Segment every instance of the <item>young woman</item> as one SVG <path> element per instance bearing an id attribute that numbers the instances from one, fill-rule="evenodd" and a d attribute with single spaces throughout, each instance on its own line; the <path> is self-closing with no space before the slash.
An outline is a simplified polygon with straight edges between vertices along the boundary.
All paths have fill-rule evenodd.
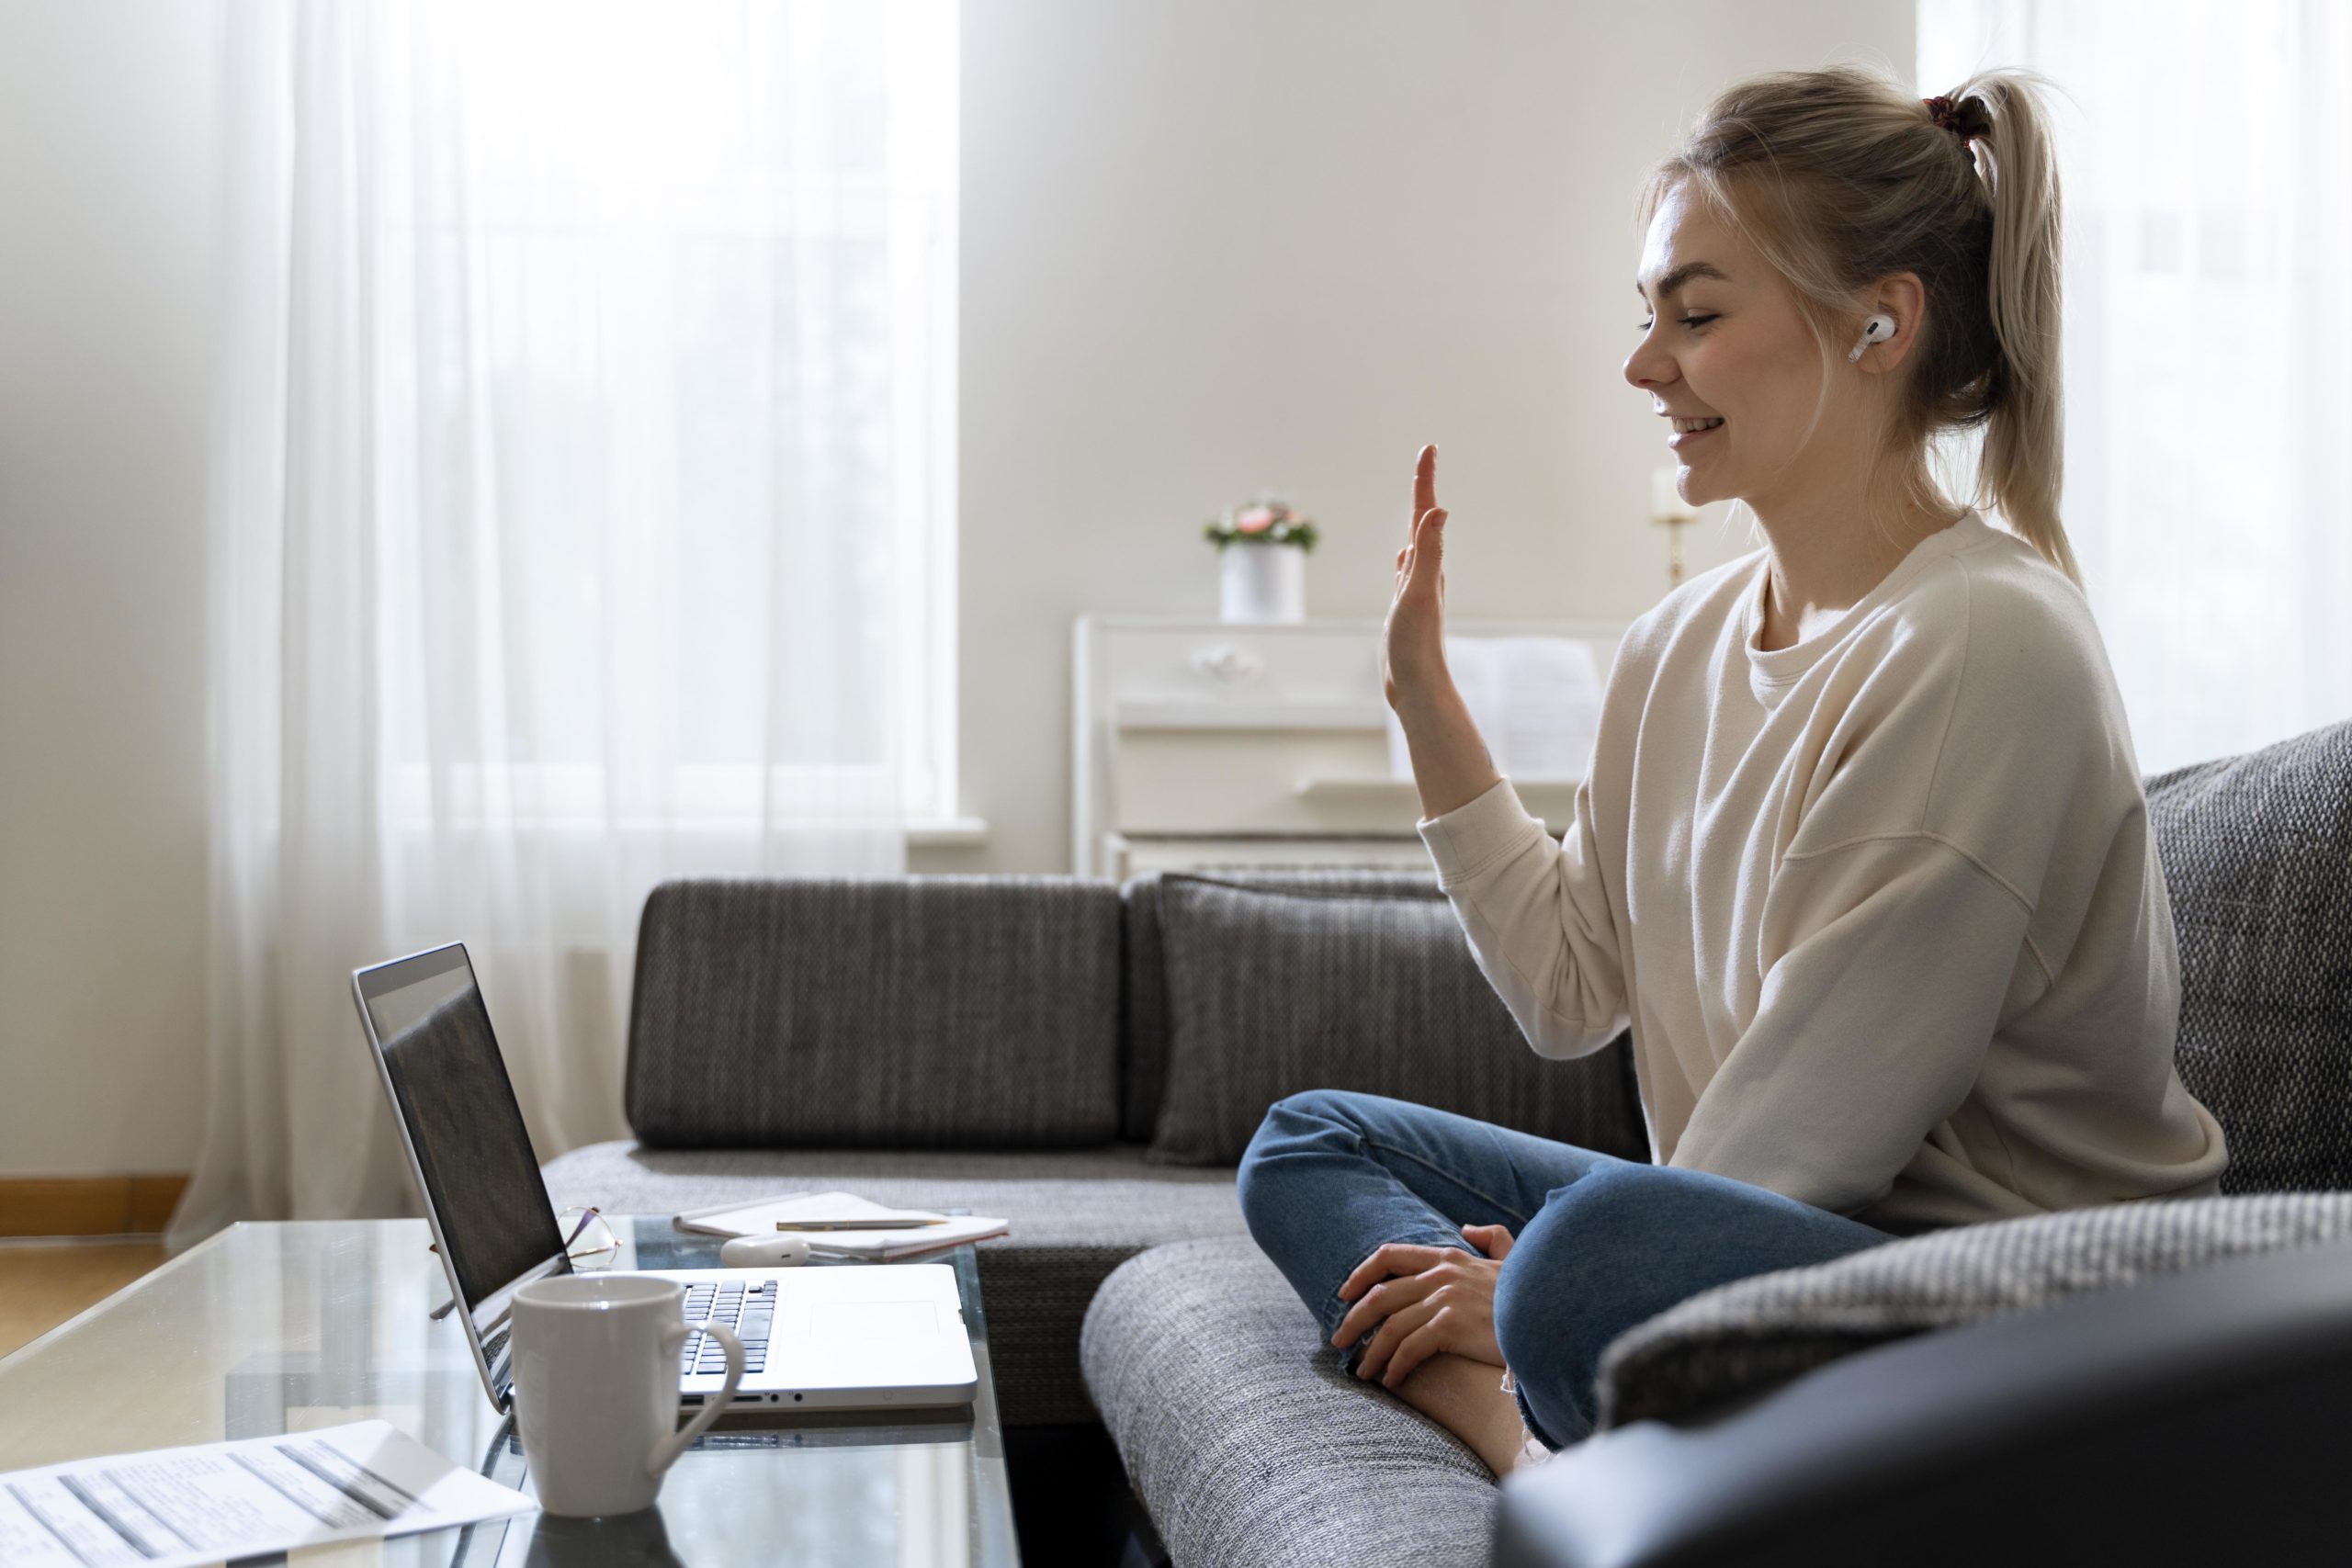
<path id="1" fill-rule="evenodd" d="M 1728 89 L 1644 190 L 1640 339 L 1623 372 L 1669 426 L 1686 500 L 1744 502 L 1766 546 L 1677 589 L 1630 628 L 1610 674 L 1596 746 L 1564 838 L 1553 841 L 1493 767 L 1442 661 L 1442 532 L 1431 446 L 1418 457 L 1412 525 L 1385 633 L 1385 690 L 1406 729 L 1426 814 L 1418 825 L 1478 964 L 1541 1055 L 1597 1051 L 1628 1027 L 1655 1163 L 1638 1164 L 1384 1097 L 1317 1089 L 1272 1106 L 1239 1171 L 1245 1217 L 1359 1377 L 1376 1377 L 1503 1472 L 1590 1433 L 1597 1359 L 1615 1335 L 1702 1289 L 1936 1227 L 2151 1196 L 2212 1192 L 2227 1157 L 2220 1127 L 2177 1077 L 2177 952 L 2124 713 L 2060 522 L 2059 194 L 2034 73 L 1991 71 L 1925 101 L 1870 72 L 1839 68 L 1765 75 Z M 1930 471 L 1939 434 L 1983 427 L 1978 488 L 2007 528 L 1943 497 Z"/>

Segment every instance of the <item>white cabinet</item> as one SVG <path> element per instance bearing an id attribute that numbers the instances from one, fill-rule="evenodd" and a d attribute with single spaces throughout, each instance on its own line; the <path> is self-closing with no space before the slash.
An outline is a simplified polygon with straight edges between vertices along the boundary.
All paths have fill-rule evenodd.
<path id="1" fill-rule="evenodd" d="M 1414 781 L 1392 776 L 1379 654 L 1382 622 L 1337 620 L 1273 625 L 1085 614 L 1074 625 L 1073 864 L 1078 874 L 1122 878 L 1146 871 L 1210 864 L 1429 866 L 1428 853 L 1413 826 L 1422 814 Z M 1449 623 L 1447 638 L 1544 636 L 1588 640 L 1605 672 L 1623 626 L 1574 622 Z M 1565 829 L 1577 780 L 1513 777 L 1514 789 L 1555 836 Z"/>

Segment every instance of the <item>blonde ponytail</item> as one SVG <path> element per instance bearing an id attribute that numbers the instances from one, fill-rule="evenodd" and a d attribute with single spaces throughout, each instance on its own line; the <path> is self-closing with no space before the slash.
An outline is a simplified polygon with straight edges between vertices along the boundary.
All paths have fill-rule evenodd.
<path id="1" fill-rule="evenodd" d="M 1979 466 L 1979 490 L 1990 495 L 2007 525 L 2080 585 L 2079 569 L 2059 515 L 2063 467 L 2061 213 L 2058 172 L 2045 114 L 2026 85 L 2027 73 L 1988 72 L 1972 77 L 1951 96 L 1961 105 L 1984 104 L 1990 123 L 1978 141 L 1993 207 L 1988 268 L 1988 311 L 2002 351 L 2000 381 L 1990 402 Z"/>
<path id="2" fill-rule="evenodd" d="M 2004 68 L 1977 73 L 1936 103 L 1869 69 L 1842 65 L 1753 76 L 1717 95 L 1681 149 L 1649 175 L 1638 208 L 1645 225 L 1668 191 L 1687 181 L 1720 219 L 1743 234 L 1790 287 L 1821 355 L 1825 407 L 1831 368 L 1859 331 L 1850 301 L 1858 291 L 1898 271 L 1917 273 L 1929 299 L 1925 335 L 1894 405 L 1884 449 L 1870 478 L 1872 499 L 1940 513 L 1953 507 L 1931 476 L 1928 448 L 1944 433 L 1984 429 L 1973 505 L 1996 509 L 2005 524 L 2079 586 L 2080 571 L 2059 515 L 2063 469 L 2060 190 L 2048 116 L 2034 89 L 2049 81 L 2036 72 Z"/>

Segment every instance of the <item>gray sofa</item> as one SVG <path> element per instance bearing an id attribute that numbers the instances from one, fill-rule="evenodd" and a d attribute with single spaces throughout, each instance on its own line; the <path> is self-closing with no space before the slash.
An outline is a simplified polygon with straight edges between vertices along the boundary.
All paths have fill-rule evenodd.
<path id="1" fill-rule="evenodd" d="M 1639 1159 L 1647 1146 L 1624 1040 L 1575 1064 L 1535 1059 L 1487 982 L 1431 874 L 1357 871 L 1204 871 L 1112 881 L 1049 875 L 674 882 L 649 897 L 640 931 L 626 1089 L 634 1140 L 572 1151 L 546 1168 L 554 1201 L 654 1213 L 789 1189 L 842 1186 L 883 1200 L 1006 1215 L 1012 1234 L 978 1245 L 1000 1405 L 1009 1430 L 1103 1431 L 1176 1563 L 1597 1563 L 1890 1560 L 1894 1501 L 2034 1449 L 2032 1416 L 2056 1375 L 1996 1337 L 2238 1269 L 2336 1257 L 2352 1240 L 2352 724 L 2147 782 L 2185 964 L 2180 1066 L 2233 1138 L 2228 1196 L 1969 1227 L 1709 1292 L 1621 1337 L 1603 1368 L 1601 1433 L 1500 1487 L 1473 1452 L 1389 1393 L 1343 1375 L 1305 1307 L 1248 1235 L 1235 1200 L 1234 1163 L 1267 1104 L 1294 1089 L 1335 1086 L 1397 1095 Z M 1926 1373 L 1902 1359 L 1928 1350 L 1964 1390 L 2014 1382 L 2012 1448 L 1947 1452 L 1917 1438 L 1951 1426 L 1901 1391 Z M 1785 1472 L 1809 1434 L 1854 1485 L 1809 1489 Z M 2338 1318 L 2294 1341 L 2352 1363 L 2352 1294 Z M 1858 1435 L 1821 1415 L 1878 1410 L 1889 1425 Z M 2095 1410 L 2125 1408 L 2104 1383 L 2085 1394 Z M 2244 1329 L 2274 1350 L 2278 1324 Z"/>

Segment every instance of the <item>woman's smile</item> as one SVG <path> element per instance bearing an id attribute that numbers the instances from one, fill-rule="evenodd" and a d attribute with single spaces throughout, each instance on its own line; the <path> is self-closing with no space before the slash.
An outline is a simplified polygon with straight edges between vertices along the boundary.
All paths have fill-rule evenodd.
<path id="1" fill-rule="evenodd" d="M 1673 449 L 1679 452 L 1696 443 L 1702 442 L 1705 438 L 1722 428 L 1723 422 L 1719 420 L 1714 424 L 1698 430 L 1676 430 L 1669 434 L 1667 444 Z"/>

